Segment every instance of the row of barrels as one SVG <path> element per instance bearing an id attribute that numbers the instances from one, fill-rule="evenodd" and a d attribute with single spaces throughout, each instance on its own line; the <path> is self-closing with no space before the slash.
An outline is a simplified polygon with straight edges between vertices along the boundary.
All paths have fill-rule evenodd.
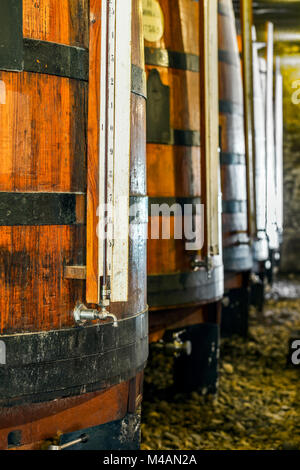
<path id="1" fill-rule="evenodd" d="M 248 229 L 245 143 L 243 109 L 243 87 L 232 0 L 219 0 L 219 69 L 220 181 L 204 181 L 203 170 L 208 156 L 201 153 L 199 60 L 199 2 L 192 0 L 132 0 L 132 55 L 130 200 L 143 208 L 131 228 L 135 233 L 129 244 L 128 302 L 111 302 L 110 312 L 116 318 L 117 328 L 111 322 L 74 325 L 73 311 L 78 303 L 86 305 L 86 252 L 90 242 L 86 234 L 86 204 L 97 185 L 90 170 L 99 147 L 99 93 L 101 1 L 95 0 L 39 0 L 3 0 L 0 9 L 0 88 L 2 164 L 0 170 L 0 288 L 1 292 L 0 329 L 0 449 L 27 449 L 56 448 L 73 443 L 71 449 L 138 449 L 143 372 L 147 359 L 149 342 L 162 345 L 167 336 L 170 347 L 182 350 L 175 367 L 176 387 L 183 390 L 199 389 L 204 393 L 215 393 L 221 313 L 225 330 L 246 330 L 249 282 L 253 261 L 252 241 Z M 208 254 L 203 248 L 187 249 L 186 239 L 178 238 L 174 232 L 167 239 L 141 237 L 147 220 L 146 203 L 149 195 L 149 228 L 156 218 L 161 229 L 165 215 L 153 215 L 150 208 L 155 204 L 181 208 L 192 207 L 192 220 L 207 190 L 222 197 L 213 218 L 221 223 L 205 227 L 204 235 L 217 226 L 216 243 Z M 258 188 L 265 184 L 262 172 L 265 153 L 261 151 L 257 167 Z M 222 304 L 224 289 L 230 301 L 227 307 Z M 175 228 L 177 214 L 173 213 L 171 220 Z M 259 232 L 266 234 L 263 223 Z"/>

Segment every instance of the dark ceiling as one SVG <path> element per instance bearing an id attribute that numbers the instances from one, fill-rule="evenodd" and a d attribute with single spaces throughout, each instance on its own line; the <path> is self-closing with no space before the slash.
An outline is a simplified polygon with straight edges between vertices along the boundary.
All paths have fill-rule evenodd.
<path id="1" fill-rule="evenodd" d="M 300 42 L 300 0 L 253 0 L 253 6 L 254 22 L 258 29 L 258 35 L 261 36 L 261 32 L 264 28 L 266 21 L 270 21 L 274 23 L 275 31 L 275 40 L 280 41 Z M 233 2 L 237 18 L 239 18 L 240 10 L 240 0 L 233 0 Z"/>
<path id="2" fill-rule="evenodd" d="M 282 1 L 284 0 L 271 0 L 267 1 L 261 0 L 253 0 L 253 9 L 254 15 L 257 19 L 260 17 L 266 18 L 266 17 L 275 19 L 286 22 L 293 21 L 300 18 L 300 1 L 290 0 Z M 240 0 L 233 0 L 234 7 L 237 12 L 239 12 L 240 6 Z"/>

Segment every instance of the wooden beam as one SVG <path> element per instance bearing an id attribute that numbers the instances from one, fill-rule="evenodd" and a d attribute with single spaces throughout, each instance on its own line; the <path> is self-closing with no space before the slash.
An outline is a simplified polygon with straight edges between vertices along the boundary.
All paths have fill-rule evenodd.
<path id="1" fill-rule="evenodd" d="M 218 4 L 217 0 L 200 0 L 199 5 L 200 29 L 200 45 L 199 52 L 200 62 L 199 66 L 200 74 L 200 124 L 201 146 L 201 183 L 202 191 L 201 198 L 204 204 L 205 218 L 205 235 L 204 254 L 208 257 L 219 254 L 219 183 L 220 175 L 219 152 L 219 117 L 218 80 Z"/>
<path id="2" fill-rule="evenodd" d="M 86 299 L 87 303 L 97 304 L 99 300 L 98 250 L 97 224 L 98 224 L 97 210 L 99 205 L 99 137 L 100 115 L 100 62 L 101 40 L 101 14 L 102 0 L 90 0 L 90 30 L 89 53 L 89 92 L 88 115 L 88 150 L 87 173 L 87 242 L 86 255 L 87 259 L 86 274 Z"/>
<path id="3" fill-rule="evenodd" d="M 64 269 L 64 278 L 67 279 L 82 280 L 86 280 L 86 266 L 65 266 Z"/>
<path id="4" fill-rule="evenodd" d="M 254 119 L 253 96 L 253 77 L 252 36 L 253 14 L 252 0 L 240 0 L 241 23 L 242 35 L 242 50 L 243 72 L 244 107 L 245 138 L 246 150 L 247 178 L 247 192 L 248 196 L 247 200 L 248 212 L 248 233 L 251 238 L 255 238 L 257 234 L 256 217 L 256 205 L 255 182 L 255 156 L 254 133 Z"/>

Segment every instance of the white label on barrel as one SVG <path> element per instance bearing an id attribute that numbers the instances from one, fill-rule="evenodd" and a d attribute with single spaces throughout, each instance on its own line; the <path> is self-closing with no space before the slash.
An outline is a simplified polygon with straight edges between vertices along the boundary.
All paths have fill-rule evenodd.
<path id="1" fill-rule="evenodd" d="M 143 25 L 144 37 L 147 41 L 151 42 L 155 42 L 161 39 L 163 35 L 164 31 L 164 18 L 162 10 L 158 1 L 156 0 L 143 0 Z"/>

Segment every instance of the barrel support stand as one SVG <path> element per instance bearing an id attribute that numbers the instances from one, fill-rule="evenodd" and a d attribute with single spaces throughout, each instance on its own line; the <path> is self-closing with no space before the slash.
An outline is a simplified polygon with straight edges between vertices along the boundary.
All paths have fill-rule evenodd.
<path id="1" fill-rule="evenodd" d="M 246 338 L 248 334 L 248 325 L 249 313 L 250 297 L 249 284 L 250 272 L 245 272 L 243 275 L 242 287 L 230 289 L 225 293 L 222 310 L 221 335 L 223 337 L 229 337 L 236 335 Z"/>
<path id="2" fill-rule="evenodd" d="M 266 277 L 269 285 L 272 286 L 274 282 L 275 277 L 279 270 L 280 266 L 280 262 L 281 256 L 280 247 L 277 249 L 270 249 L 269 252 L 269 261 L 268 266 L 266 269 Z"/>
<path id="3" fill-rule="evenodd" d="M 265 262 L 258 262 L 254 269 L 254 275 L 251 281 L 250 296 L 250 304 L 256 308 L 258 313 L 262 313 L 263 312 L 265 297 L 265 281 L 266 277 L 265 266 Z"/>
<path id="4" fill-rule="evenodd" d="M 189 392 L 196 391 L 203 395 L 216 395 L 218 386 L 218 373 L 220 328 L 221 302 L 215 302 L 205 307 L 206 322 L 201 324 L 187 326 L 181 335 L 181 341 L 188 341 L 192 344 L 190 354 L 180 355 L 175 359 L 174 368 L 174 388 L 176 392 Z"/>
<path id="5" fill-rule="evenodd" d="M 66 450 L 140 450 L 140 435 L 141 409 L 139 408 L 133 413 L 127 413 L 124 418 L 98 426 L 96 426 L 75 432 L 65 434 L 60 437 L 60 446 L 66 447 Z M 79 441 L 83 435 L 88 437 L 80 442 Z M 69 448 L 68 443 L 72 444 Z"/>

